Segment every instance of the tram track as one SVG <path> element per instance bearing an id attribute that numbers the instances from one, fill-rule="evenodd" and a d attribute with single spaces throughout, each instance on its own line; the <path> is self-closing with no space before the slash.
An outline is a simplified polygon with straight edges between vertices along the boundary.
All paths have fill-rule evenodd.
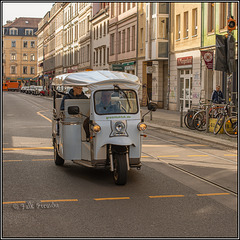
<path id="1" fill-rule="evenodd" d="M 177 164 L 168 162 L 166 159 L 163 159 L 159 157 L 157 157 L 152 154 L 143 151 L 143 154 L 148 156 L 160 162 L 162 162 L 173 168 L 174 168 L 195 178 L 196 178 L 201 181 L 205 182 L 214 186 L 233 195 L 237 197 L 238 196 L 238 192 L 234 190 L 208 179 L 207 178 L 202 176 L 199 174 L 192 172 L 194 171 L 187 170 L 182 167 L 178 166 Z M 229 162 L 232 164 L 236 165 L 237 163 L 237 161 L 233 161 L 229 159 L 212 154 L 209 154 L 208 152 L 190 147 L 191 146 L 185 146 L 181 144 L 166 140 L 148 133 L 147 135 L 152 138 L 155 139 L 160 140 L 163 142 L 176 146 L 183 148 L 190 149 L 197 152 L 204 154 L 206 154 L 211 157 L 216 158 L 223 161 Z"/>

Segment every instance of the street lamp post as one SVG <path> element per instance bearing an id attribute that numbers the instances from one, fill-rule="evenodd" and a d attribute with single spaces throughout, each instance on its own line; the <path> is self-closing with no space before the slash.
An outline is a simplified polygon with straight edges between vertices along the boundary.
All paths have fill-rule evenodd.
<path id="1" fill-rule="evenodd" d="M 43 87 L 46 88 L 46 86 L 44 74 L 44 68 L 45 54 L 45 47 L 47 47 L 47 45 L 43 45 L 43 69 L 42 73 L 43 77 Z"/>

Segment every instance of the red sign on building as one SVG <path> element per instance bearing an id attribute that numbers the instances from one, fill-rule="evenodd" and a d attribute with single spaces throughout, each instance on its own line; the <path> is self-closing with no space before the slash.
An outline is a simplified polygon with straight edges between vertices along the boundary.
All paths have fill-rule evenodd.
<path id="1" fill-rule="evenodd" d="M 192 58 L 192 56 L 188 56 L 188 57 L 177 58 L 177 66 L 192 65 L 193 56 Z"/>
<path id="2" fill-rule="evenodd" d="M 213 69 L 213 52 L 209 51 L 201 51 L 202 56 L 208 69 Z"/>

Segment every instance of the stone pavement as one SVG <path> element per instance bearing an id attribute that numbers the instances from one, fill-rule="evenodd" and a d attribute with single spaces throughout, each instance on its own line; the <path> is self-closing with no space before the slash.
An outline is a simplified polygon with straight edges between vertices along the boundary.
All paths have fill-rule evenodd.
<path id="1" fill-rule="evenodd" d="M 145 116 L 144 119 L 145 123 L 149 126 L 154 127 L 170 132 L 188 137 L 192 137 L 193 141 L 202 142 L 208 142 L 208 143 L 213 145 L 217 145 L 220 147 L 226 147 L 232 149 L 237 149 L 238 143 L 237 145 L 238 140 L 239 139 L 230 137 L 223 133 L 224 134 L 220 134 L 214 135 L 213 133 L 204 131 L 191 130 L 186 127 L 184 123 L 184 117 L 186 113 L 187 112 L 183 112 L 182 123 L 182 127 L 180 126 L 181 118 L 180 113 L 179 111 L 175 111 L 162 109 L 158 109 L 154 112 L 152 112 L 152 121 L 150 118 L 150 113 Z M 146 107 L 141 107 L 142 115 L 148 111 Z"/>

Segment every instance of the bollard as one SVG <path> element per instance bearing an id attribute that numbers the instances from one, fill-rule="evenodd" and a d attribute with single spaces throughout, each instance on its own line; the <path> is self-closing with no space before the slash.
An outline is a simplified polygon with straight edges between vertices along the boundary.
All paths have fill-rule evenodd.
<path id="1" fill-rule="evenodd" d="M 150 119 L 152 122 L 152 111 L 150 111 Z"/>
<path id="2" fill-rule="evenodd" d="M 207 106 L 206 109 L 206 131 L 208 134 L 209 130 L 209 106 Z"/>
<path id="3" fill-rule="evenodd" d="M 181 101 L 180 108 L 180 127 L 184 127 L 182 126 L 183 124 L 182 125 L 183 120 L 182 122 L 183 114 L 183 105 Z"/>

